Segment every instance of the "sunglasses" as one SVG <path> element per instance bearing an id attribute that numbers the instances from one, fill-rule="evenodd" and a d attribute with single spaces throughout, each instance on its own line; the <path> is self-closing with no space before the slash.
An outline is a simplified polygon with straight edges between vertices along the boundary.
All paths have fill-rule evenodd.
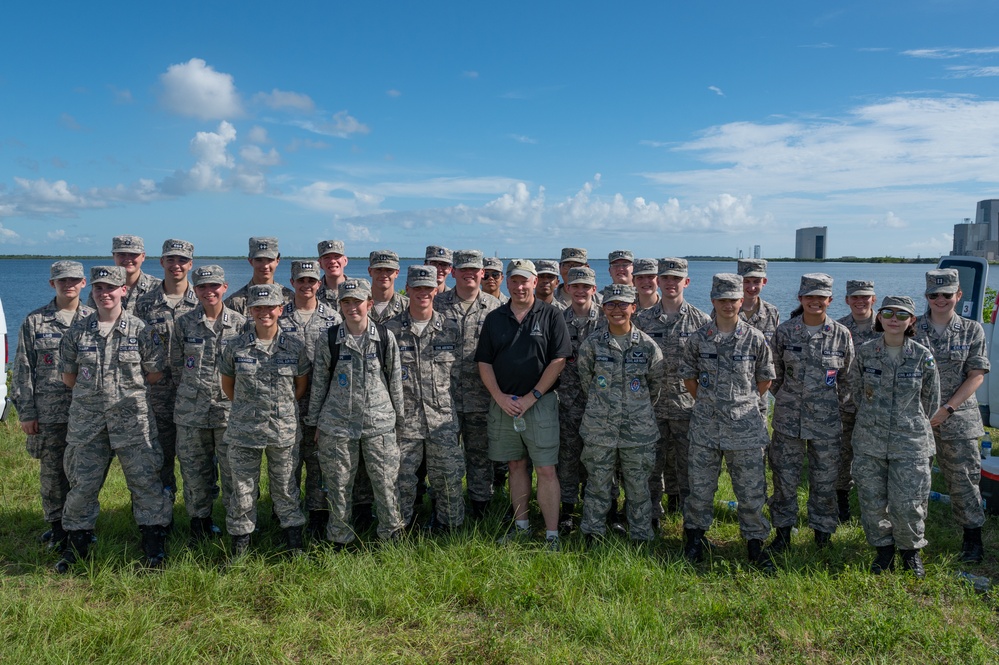
<path id="1" fill-rule="evenodd" d="M 502 273 L 493 271 L 485 271 L 483 279 L 498 279 L 502 277 Z"/>
<path id="2" fill-rule="evenodd" d="M 625 310 L 634 303 L 632 303 L 621 301 L 612 301 L 608 302 L 604 302 L 603 307 L 608 310 L 612 310 L 616 309 Z"/>
<path id="3" fill-rule="evenodd" d="M 904 310 L 883 309 L 878 312 L 883 319 L 896 319 L 899 321 L 905 321 L 914 315 Z"/>
<path id="4" fill-rule="evenodd" d="M 948 300 L 957 294 L 947 293 L 933 293 L 926 296 L 929 300 L 935 300 L 939 298 L 944 298 L 942 299 Z"/>

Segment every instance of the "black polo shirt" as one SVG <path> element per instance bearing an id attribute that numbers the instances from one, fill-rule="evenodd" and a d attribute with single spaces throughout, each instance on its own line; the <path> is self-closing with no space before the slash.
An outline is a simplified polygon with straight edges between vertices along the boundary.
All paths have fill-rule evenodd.
<path id="1" fill-rule="evenodd" d="M 534 389 L 548 365 L 555 359 L 572 357 L 572 350 L 568 328 L 560 310 L 536 298 L 533 306 L 520 323 L 516 318 L 509 302 L 502 305 L 488 314 L 485 318 L 474 358 L 476 362 L 492 364 L 499 388 L 504 394 L 522 396 L 528 394 Z"/>

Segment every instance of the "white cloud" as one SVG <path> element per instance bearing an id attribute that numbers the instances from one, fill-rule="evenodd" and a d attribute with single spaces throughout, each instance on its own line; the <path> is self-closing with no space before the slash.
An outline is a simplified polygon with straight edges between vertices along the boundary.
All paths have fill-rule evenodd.
<path id="1" fill-rule="evenodd" d="M 173 195 L 196 191 L 217 191 L 225 188 L 221 170 L 234 168 L 235 163 L 233 157 L 228 153 L 227 145 L 236 139 L 236 129 L 228 122 L 222 120 L 216 132 L 198 132 L 190 143 L 190 152 L 196 156 L 196 163 L 188 172 L 178 171 L 173 175 L 164 180 L 162 187 L 165 192 Z"/>
<path id="2" fill-rule="evenodd" d="M 390 89 L 386 91 L 386 95 L 393 98 L 397 98 L 401 96 L 402 92 L 396 89 Z"/>
<path id="3" fill-rule="evenodd" d="M 267 130 L 261 126 L 255 125 L 249 131 L 247 135 L 247 140 L 252 143 L 265 144 L 269 142 Z"/>
<path id="4" fill-rule="evenodd" d="M 999 67 L 995 66 L 985 66 L 981 67 L 967 66 L 956 66 L 948 68 L 951 78 L 983 78 L 999 76 Z"/>
<path id="5" fill-rule="evenodd" d="M 950 234 L 943 233 L 914 241 L 907 244 L 904 247 L 914 252 L 933 254 L 947 254 L 953 247 L 953 236 Z"/>
<path id="6" fill-rule="evenodd" d="M 305 94 L 287 91 L 282 91 L 275 88 L 269 93 L 257 93 L 254 97 L 254 101 L 258 103 L 263 104 L 274 110 L 291 110 L 306 113 L 312 113 L 315 109 L 315 103 L 309 96 Z"/>
<path id="7" fill-rule="evenodd" d="M 0 243 L 20 244 L 21 240 L 22 240 L 20 235 L 11 229 L 6 228 L 0 223 Z"/>
<path id="8" fill-rule="evenodd" d="M 355 134 L 367 134 L 370 130 L 367 126 L 348 114 L 346 110 L 334 113 L 330 120 L 317 122 L 309 120 L 292 121 L 291 124 L 318 134 L 340 138 L 347 138 Z"/>
<path id="9" fill-rule="evenodd" d="M 240 155 L 243 160 L 252 164 L 260 166 L 275 166 L 281 163 L 281 158 L 276 149 L 272 148 L 266 153 L 257 145 L 249 145 L 243 147 L 240 151 Z"/>
<path id="10" fill-rule="evenodd" d="M 535 139 L 525 135 L 515 134 L 510 134 L 508 137 L 520 143 L 529 144 L 537 144 L 538 141 Z"/>
<path id="11" fill-rule="evenodd" d="M 46 233 L 47 239 L 54 241 L 60 241 L 66 239 L 66 231 L 62 229 L 57 229 Z"/>
<path id="12" fill-rule="evenodd" d="M 377 242 L 379 238 L 372 233 L 371 229 L 368 226 L 345 223 L 347 240 L 358 242 Z"/>
<path id="13" fill-rule="evenodd" d="M 719 87 L 711 85 L 713 86 L 708 86 L 708 90 L 709 90 L 715 93 L 719 96 L 725 97 L 725 94 Z"/>
<path id="14" fill-rule="evenodd" d="M 177 114 L 206 120 L 235 118 L 243 115 L 242 103 L 231 75 L 217 71 L 200 58 L 193 58 L 185 63 L 171 65 L 160 77 L 162 89 L 160 100 L 164 108 Z"/>
<path id="15" fill-rule="evenodd" d="M 659 148 L 669 147 L 675 145 L 675 143 L 658 141 L 650 140 L 643 140 L 645 139 L 639 141 L 639 145 L 650 146 L 648 147 Z"/>
<path id="16" fill-rule="evenodd" d="M 955 58 L 967 55 L 989 55 L 999 53 L 999 47 L 965 48 L 944 47 L 942 48 L 933 48 L 913 49 L 902 51 L 902 54 L 912 57 L 927 59 L 948 59 Z"/>

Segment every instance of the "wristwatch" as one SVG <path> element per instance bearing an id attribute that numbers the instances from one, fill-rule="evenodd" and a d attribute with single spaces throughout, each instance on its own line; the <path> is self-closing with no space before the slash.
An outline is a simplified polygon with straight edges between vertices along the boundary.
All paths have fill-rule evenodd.
<path id="1" fill-rule="evenodd" d="M 543 394 L 539 391 L 536 389 L 532 389 L 532 395 L 536 398 L 534 399 L 539 400 L 542 398 Z"/>
<path id="2" fill-rule="evenodd" d="M 949 414 L 953 414 L 955 411 L 954 407 L 948 404 L 944 404 L 943 407 L 947 410 Z"/>

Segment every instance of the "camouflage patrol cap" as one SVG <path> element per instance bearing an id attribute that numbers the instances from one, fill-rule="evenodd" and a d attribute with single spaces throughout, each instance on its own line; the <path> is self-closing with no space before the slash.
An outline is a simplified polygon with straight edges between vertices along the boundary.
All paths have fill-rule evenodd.
<path id="1" fill-rule="evenodd" d="M 688 264 L 687 259 L 671 257 L 667 257 L 659 260 L 658 269 L 659 276 L 667 276 L 688 277 Z"/>
<path id="2" fill-rule="evenodd" d="M 767 268 L 768 262 L 763 259 L 739 259 L 737 265 L 737 271 L 740 276 L 745 277 L 758 277 L 765 278 L 767 273 Z"/>
<path id="3" fill-rule="evenodd" d="M 453 251 L 441 246 L 431 245 L 426 247 L 425 254 L 425 262 L 436 261 L 451 264 L 454 262 Z"/>
<path id="4" fill-rule="evenodd" d="M 323 240 L 318 243 L 317 248 L 318 257 L 326 256 L 324 255 L 332 253 L 343 255 L 345 254 L 345 246 L 343 241 L 337 240 Z"/>
<path id="5" fill-rule="evenodd" d="M 369 253 L 369 268 L 375 269 L 378 268 L 388 268 L 396 270 L 400 269 L 399 259 L 396 253 L 389 250 L 379 250 Z"/>
<path id="6" fill-rule="evenodd" d="M 192 273 L 192 281 L 194 286 L 210 284 L 226 284 L 226 279 L 224 269 L 220 266 L 216 264 L 209 264 L 195 269 Z"/>
<path id="7" fill-rule="evenodd" d="M 519 276 L 528 277 L 537 277 L 536 267 L 532 261 L 525 259 L 511 259 L 507 266 L 507 277 Z"/>
<path id="8" fill-rule="evenodd" d="M 178 239 L 166 239 L 162 246 L 161 256 L 180 256 L 189 259 L 193 259 L 194 247 L 193 243 Z"/>
<path id="9" fill-rule="evenodd" d="M 596 287 L 596 278 L 595 273 L 591 268 L 584 266 L 574 267 L 569 270 L 566 283 L 568 285 L 580 283 Z"/>
<path id="10" fill-rule="evenodd" d="M 278 259 L 280 254 L 278 244 L 278 239 L 274 237 L 250 237 L 248 242 L 249 250 L 248 256 L 250 259 L 261 258 Z"/>
<path id="11" fill-rule="evenodd" d="M 497 271 L 502 273 L 504 268 L 502 260 L 496 257 L 483 257 L 483 268 L 486 270 Z"/>
<path id="12" fill-rule="evenodd" d="M 612 284 L 607 286 L 602 290 L 603 304 L 615 301 L 630 303 L 635 303 L 637 298 L 637 292 L 634 286 L 623 284 Z"/>
<path id="13" fill-rule="evenodd" d="M 453 268 L 456 270 L 465 268 L 484 269 L 484 262 L 482 252 L 475 250 L 459 250 L 454 252 L 453 261 Z"/>
<path id="14" fill-rule="evenodd" d="M 140 254 L 145 252 L 143 239 L 135 235 L 122 235 L 113 237 L 112 242 L 112 253 L 129 253 Z"/>
<path id="15" fill-rule="evenodd" d="M 959 272 L 955 269 L 938 269 L 926 271 L 926 286 L 925 295 L 937 293 L 957 293 L 960 289 Z"/>
<path id="16" fill-rule="evenodd" d="M 318 262 L 310 260 L 307 261 L 301 260 L 292 261 L 291 268 L 291 276 L 293 281 L 306 277 L 312 277 L 318 281 L 322 279 L 320 269 Z"/>
<path id="17" fill-rule="evenodd" d="M 743 283 L 743 277 L 737 274 L 727 273 L 719 273 L 712 276 L 712 284 L 710 294 L 710 299 L 715 300 L 736 300 L 744 298 Z"/>
<path id="18" fill-rule="evenodd" d="M 423 265 L 412 265 L 408 267 L 406 285 L 407 289 L 417 287 L 430 287 L 436 289 L 438 285 L 437 282 L 437 270 L 431 266 Z"/>
<path id="19" fill-rule="evenodd" d="M 543 259 L 541 260 L 535 261 L 535 268 L 538 274 L 542 274 L 559 275 L 559 266 L 557 261 Z"/>
<path id="20" fill-rule="evenodd" d="M 874 296 L 875 294 L 874 282 L 870 280 L 848 280 L 846 284 L 846 296 Z"/>
<path id="21" fill-rule="evenodd" d="M 608 254 L 608 262 L 611 263 L 618 260 L 626 260 L 633 263 L 634 259 L 633 252 L 629 250 L 614 250 Z"/>
<path id="22" fill-rule="evenodd" d="M 338 286 L 338 299 L 348 299 L 367 300 L 371 298 L 371 286 L 368 280 L 361 278 L 349 278 L 342 282 Z M 436 286 L 436 273 L 434 276 L 434 286 Z"/>
<path id="23" fill-rule="evenodd" d="M 259 285 L 250 285 L 247 290 L 248 292 L 246 304 L 247 308 L 259 306 L 283 306 L 285 303 L 281 287 L 276 284 L 261 284 Z"/>
<path id="24" fill-rule="evenodd" d="M 582 264 L 588 263 L 587 250 L 583 248 L 578 248 L 566 247 L 561 250 L 560 262 L 574 262 Z"/>
<path id="25" fill-rule="evenodd" d="M 658 275 L 658 262 L 656 259 L 648 258 L 639 258 L 634 261 L 633 276 L 649 275 Z"/>
<path id="26" fill-rule="evenodd" d="M 50 268 L 50 280 L 67 279 L 85 279 L 85 274 L 83 266 L 80 262 L 65 260 L 53 262 Z"/>
<path id="27" fill-rule="evenodd" d="M 93 266 L 90 272 L 91 277 L 90 282 L 92 286 L 98 283 L 103 283 L 110 284 L 114 286 L 123 286 L 126 281 L 126 273 L 124 268 L 117 266 Z"/>
<path id="28" fill-rule="evenodd" d="M 832 297 L 832 292 L 833 278 L 827 274 L 821 273 L 807 273 L 801 276 L 799 291 L 798 289 L 797 297 L 812 296 Z"/>
<path id="29" fill-rule="evenodd" d="M 914 301 L 909 296 L 885 296 L 882 300 L 879 310 L 888 308 L 896 310 L 902 310 L 906 311 L 912 315 L 916 314 Z"/>

